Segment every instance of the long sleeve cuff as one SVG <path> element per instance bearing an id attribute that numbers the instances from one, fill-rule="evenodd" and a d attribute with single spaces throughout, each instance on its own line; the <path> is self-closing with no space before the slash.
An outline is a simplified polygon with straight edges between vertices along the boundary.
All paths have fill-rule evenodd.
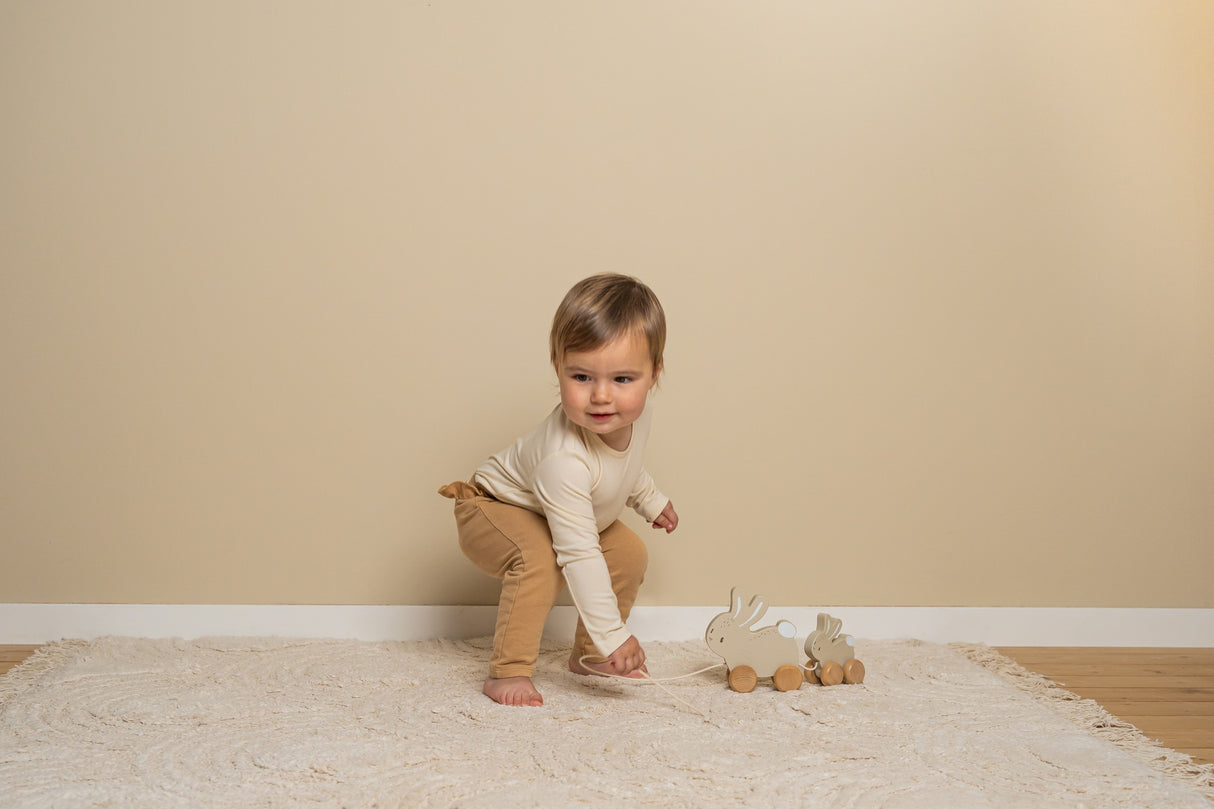
<path id="1" fill-rule="evenodd" d="M 605 560 L 601 556 L 575 561 L 565 565 L 563 570 L 573 601 L 594 644 L 603 655 L 608 655 L 628 640 L 632 633 L 628 630 L 620 616 L 618 605 L 611 583 L 610 575 Z"/>
<path id="2" fill-rule="evenodd" d="M 642 502 L 638 503 L 635 508 L 636 512 L 647 521 L 652 523 L 661 513 L 666 506 L 671 500 L 660 492 L 655 490 L 654 493 L 647 498 Z"/>

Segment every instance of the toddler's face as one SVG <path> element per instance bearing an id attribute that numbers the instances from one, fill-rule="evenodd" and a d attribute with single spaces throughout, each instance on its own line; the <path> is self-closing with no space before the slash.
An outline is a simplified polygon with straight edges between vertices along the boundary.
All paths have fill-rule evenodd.
<path id="1" fill-rule="evenodd" d="M 631 425 L 642 415 L 649 391 L 657 382 L 657 370 L 653 367 L 646 338 L 642 335 L 627 335 L 592 351 L 566 353 L 558 368 L 562 407 L 567 417 L 576 424 L 600 436 L 609 447 L 621 451 L 627 448 L 631 439 Z"/>

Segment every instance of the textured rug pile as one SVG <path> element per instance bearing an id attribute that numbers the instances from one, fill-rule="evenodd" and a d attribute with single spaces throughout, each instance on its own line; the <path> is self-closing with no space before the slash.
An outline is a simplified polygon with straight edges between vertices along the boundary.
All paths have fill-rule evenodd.
<path id="1" fill-rule="evenodd" d="M 1094 705 L 1059 690 L 984 647 L 857 641 L 857 653 L 869 672 L 864 683 L 779 693 L 763 681 L 749 695 L 730 692 L 720 667 L 658 685 L 574 676 L 565 670 L 565 649 L 547 644 L 535 679 L 547 703 L 536 709 L 498 707 L 479 693 L 489 640 L 383 643 L 213 637 L 196 641 L 105 638 L 52 644 L 0 680 L 0 805 L 7 807 L 528 807 L 902 807 L 1201 807 L 1214 805 L 1212 770 L 1153 744 Z M 647 643 L 653 677 L 668 678 L 718 662 L 701 643 Z"/>

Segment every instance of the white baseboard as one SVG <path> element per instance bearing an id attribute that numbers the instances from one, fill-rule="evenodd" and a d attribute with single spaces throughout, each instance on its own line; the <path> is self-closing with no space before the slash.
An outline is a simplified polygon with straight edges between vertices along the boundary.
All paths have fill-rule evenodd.
<path id="1" fill-rule="evenodd" d="M 0 644 L 38 644 L 66 638 L 90 639 L 107 635 L 149 637 L 266 636 L 342 638 L 368 640 L 415 640 L 436 637 L 467 637 L 492 634 L 496 608 L 486 606 L 181 605 L 39 604 L 0 603 Z M 910 607 L 773 607 L 761 623 L 766 625 L 782 618 L 794 622 L 801 638 L 815 626 L 818 611 L 827 611 L 844 621 L 844 631 L 863 639 L 915 638 L 933 642 L 970 642 L 1001 646 L 1107 646 L 1214 647 L 1214 609 Z M 677 641 L 701 639 L 710 620 L 724 609 L 720 606 L 700 607 L 638 606 L 628 624 L 641 640 Z M 576 616 L 572 607 L 556 607 L 546 629 L 557 637 L 571 633 Z"/>

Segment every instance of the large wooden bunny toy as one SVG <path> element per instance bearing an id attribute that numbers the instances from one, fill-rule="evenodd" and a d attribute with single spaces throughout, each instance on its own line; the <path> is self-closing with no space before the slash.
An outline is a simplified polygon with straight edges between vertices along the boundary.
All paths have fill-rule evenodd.
<path id="1" fill-rule="evenodd" d="M 841 635 L 842 621 L 825 613 L 819 613 L 817 619 L 817 629 L 810 633 L 806 639 L 804 649 L 810 660 L 814 677 L 824 685 L 836 685 L 842 682 L 851 684 L 863 682 L 865 673 L 864 665 L 855 658 L 853 640 L 850 635 Z M 806 678 L 812 680 L 808 673 Z"/>
<path id="2" fill-rule="evenodd" d="M 710 649 L 725 659 L 728 684 L 735 692 L 746 693 L 754 690 L 758 677 L 771 677 L 778 691 L 798 690 L 804 678 L 800 653 L 796 641 L 796 628 L 790 621 L 782 620 L 774 625 L 755 630 L 751 628 L 767 611 L 766 598 L 756 594 L 744 608 L 744 593 L 736 587 L 731 589 L 731 610 L 716 616 L 710 623 L 706 631 L 705 639 Z"/>

